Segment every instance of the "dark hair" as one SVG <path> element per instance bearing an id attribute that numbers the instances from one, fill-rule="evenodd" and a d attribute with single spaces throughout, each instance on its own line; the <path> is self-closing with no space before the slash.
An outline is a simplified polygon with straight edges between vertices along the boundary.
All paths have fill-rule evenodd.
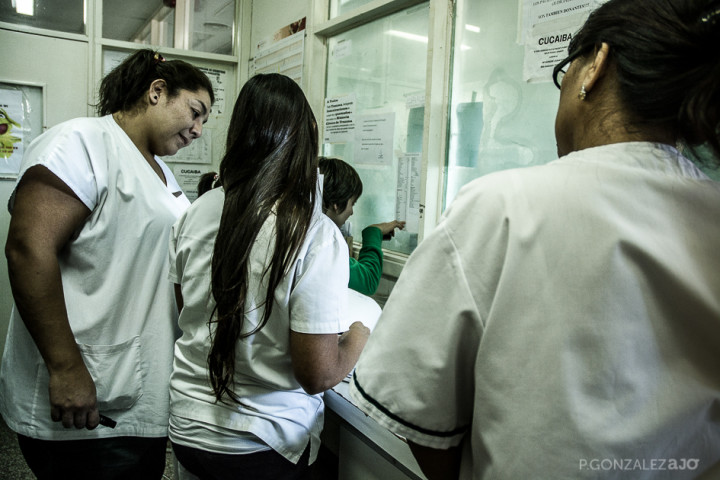
<path id="1" fill-rule="evenodd" d="M 261 74 L 253 77 L 244 85 L 236 101 L 228 131 L 226 153 L 220 164 L 219 178 L 226 195 L 212 259 L 212 291 L 216 304 L 216 311 L 210 321 L 216 325 L 208 358 L 210 380 L 218 402 L 225 395 L 240 403 L 233 390 L 236 345 L 238 340 L 252 335 L 264 327 L 272 312 L 275 290 L 294 263 L 309 228 L 316 202 L 318 137 L 314 115 L 300 87 L 288 77 L 278 74 Z M 270 215 L 275 215 L 275 242 L 270 261 L 262 273 L 267 282 L 261 321 L 257 327 L 248 332 L 243 330 L 245 315 L 248 311 L 250 254 L 259 231 Z"/>
<path id="2" fill-rule="evenodd" d="M 102 80 L 99 91 L 99 101 L 96 107 L 98 114 L 102 116 L 121 111 L 130 111 L 140 107 L 143 97 L 154 80 L 161 79 L 166 83 L 169 97 L 176 97 L 181 90 L 197 91 L 203 89 L 207 91 L 211 100 L 211 104 L 215 102 L 212 84 L 206 75 L 197 68 L 190 64 L 181 60 L 171 60 L 167 61 L 158 53 L 149 49 L 143 49 L 132 54 L 106 76 Z"/>
<path id="3" fill-rule="evenodd" d="M 215 187 L 214 183 L 217 178 L 217 172 L 208 172 L 201 175 L 201 176 L 198 182 L 197 191 L 198 189 L 198 197 Z"/>
<path id="4" fill-rule="evenodd" d="M 323 157 L 319 157 L 319 170 L 323 177 L 323 209 L 328 210 L 334 205 L 344 209 L 350 199 L 354 198 L 356 199 L 361 196 L 363 188 L 362 182 L 356 170 L 349 164 L 337 158 Z"/>
<path id="5" fill-rule="evenodd" d="M 591 51 L 593 47 L 605 41 L 610 47 L 610 57 L 615 62 L 620 99 L 635 125 L 656 126 L 674 133 L 675 138 L 691 146 L 696 146 L 707 142 L 720 164 L 720 48 L 720 2 L 703 0 L 610 0 L 591 13 L 585 24 L 572 40 L 569 49 L 571 54 L 578 51 Z"/>

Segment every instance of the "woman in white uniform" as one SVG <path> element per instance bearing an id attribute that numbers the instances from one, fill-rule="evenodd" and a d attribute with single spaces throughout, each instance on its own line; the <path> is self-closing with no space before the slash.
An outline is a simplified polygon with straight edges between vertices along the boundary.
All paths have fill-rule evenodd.
<path id="1" fill-rule="evenodd" d="M 406 438 L 428 478 L 677 479 L 720 478 L 720 188 L 676 148 L 678 142 L 696 146 L 707 141 L 714 165 L 720 164 L 720 55 L 720 24 L 720 2 L 693 0 L 610 0 L 594 11 L 570 44 L 569 55 L 555 70 L 556 83 L 561 90 L 555 130 L 560 158 L 544 166 L 499 172 L 467 184 L 446 212 L 440 226 L 420 244 L 405 266 L 356 369 L 351 386 L 352 399 L 383 425 Z"/>
<path id="2" fill-rule="evenodd" d="M 101 81 L 98 118 L 78 118 L 55 126 L 32 143 L 25 154 L 18 182 L 8 207 L 12 214 L 6 248 L 10 278 L 15 302 L 0 374 L 0 413 L 11 428 L 17 432 L 25 459 L 38 478 L 108 479 L 115 478 L 161 478 L 165 464 L 169 407 L 168 385 L 178 316 L 171 286 L 167 286 L 167 236 L 174 221 L 190 205 L 168 167 L 157 157 L 172 155 L 201 135 L 213 101 L 212 85 L 202 72 L 184 61 L 166 61 L 152 50 L 140 50 L 128 58 Z M 118 423 L 112 429 L 106 421 L 99 427 L 100 413 Z"/>
<path id="3" fill-rule="evenodd" d="M 174 225 L 170 240 L 170 278 L 176 285 L 182 335 L 176 343 L 171 386 L 170 438 L 182 471 L 204 479 L 246 478 L 275 480 L 307 478 L 309 466 L 317 456 L 323 422 L 322 392 L 339 383 L 351 371 L 370 332 L 360 321 L 348 326 L 348 248 L 338 229 L 321 210 L 322 199 L 317 195 L 318 135 L 314 116 L 299 86 L 285 75 L 255 75 L 243 87 L 235 105 L 229 129 L 226 152 L 219 169 L 220 186 L 202 195 Z"/>

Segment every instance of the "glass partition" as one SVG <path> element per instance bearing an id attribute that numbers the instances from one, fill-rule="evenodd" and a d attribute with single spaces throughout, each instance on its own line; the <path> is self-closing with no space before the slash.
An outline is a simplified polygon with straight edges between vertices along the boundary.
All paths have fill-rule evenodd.
<path id="1" fill-rule="evenodd" d="M 218 54 L 232 54 L 235 13 L 235 0 L 168 0 L 161 2 L 149 2 L 145 0 L 122 1 L 112 0 L 103 0 L 103 38 L 126 41 L 164 47 L 171 47 Z M 176 39 L 177 30 L 183 33 Z"/>
<path id="2" fill-rule="evenodd" d="M 382 242 L 384 248 L 404 253 L 412 252 L 417 243 L 417 223 L 412 212 L 417 210 L 419 199 L 419 165 L 423 131 L 429 4 L 424 3 L 330 38 L 328 44 L 328 56 L 323 154 L 340 158 L 354 166 L 363 181 L 363 193 L 355 206 L 353 216 L 348 220 L 351 225 L 350 233 L 357 239 L 366 226 L 395 219 L 408 220 L 408 229 L 397 233 L 394 239 Z"/>
<path id="3" fill-rule="evenodd" d="M 0 21 L 20 25 L 77 34 L 86 34 L 85 4 L 84 0 L 65 0 L 61 2 L 57 0 L 0 0 Z"/>
<path id="4" fill-rule="evenodd" d="M 449 149 L 447 164 L 445 207 L 449 204 L 463 185 L 477 177 L 498 170 L 542 164 L 557 158 L 554 130 L 554 122 L 560 93 L 551 82 L 527 83 L 523 78 L 524 47 L 519 43 L 517 34 L 519 1 L 495 1 L 457 0 L 452 80 Z"/>
<path id="5" fill-rule="evenodd" d="M 366 4 L 367 4 L 374 0 L 331 0 L 330 5 L 330 17 L 331 19 L 346 13 Z"/>

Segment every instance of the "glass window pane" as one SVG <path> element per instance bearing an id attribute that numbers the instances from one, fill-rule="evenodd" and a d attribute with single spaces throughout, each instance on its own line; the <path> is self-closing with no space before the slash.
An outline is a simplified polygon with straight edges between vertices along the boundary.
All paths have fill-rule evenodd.
<path id="1" fill-rule="evenodd" d="M 422 144 L 429 13 L 428 3 L 424 3 L 357 28 L 329 39 L 326 99 L 347 97 L 354 98 L 355 137 L 333 143 L 323 143 L 323 155 L 341 158 L 355 167 L 363 181 L 363 192 L 349 221 L 352 225 L 352 234 L 357 240 L 365 226 L 395 219 L 398 194 L 398 169 L 406 165 L 406 153 L 420 152 Z M 362 151 L 366 144 L 357 139 L 364 125 L 376 118 L 391 123 L 375 132 L 388 155 L 371 159 Z M 392 240 L 383 242 L 384 248 L 405 253 L 410 253 L 417 243 L 417 226 L 414 232 L 399 231 Z"/>
<path id="2" fill-rule="evenodd" d="M 138 2 L 131 9 L 123 2 L 115 0 L 103 0 L 103 37 L 106 38 L 165 47 L 181 48 L 185 43 L 183 38 L 175 38 L 176 12 L 185 4 L 188 10 L 187 25 L 183 34 L 189 39 L 190 50 L 222 54 L 232 54 L 234 22 L 235 18 L 235 0 L 182 0 L 159 2 Z"/>
<path id="3" fill-rule="evenodd" d="M 233 27 L 235 16 L 235 0 L 195 0 L 192 12 L 192 28 L 190 45 L 192 50 L 222 54 L 232 54 Z"/>
<path id="4" fill-rule="evenodd" d="M 134 2 L 131 9 L 127 3 L 114 0 L 103 0 L 103 17 L 102 32 L 104 38 L 167 47 L 174 47 L 173 23 L 168 23 L 168 19 L 174 18 L 174 8 L 164 6 L 162 2 Z"/>
<path id="5" fill-rule="evenodd" d="M 330 17 L 331 19 L 346 13 L 355 9 L 361 6 L 369 3 L 374 0 L 331 0 L 330 7 Z"/>
<path id="6" fill-rule="evenodd" d="M 0 21 L 21 25 L 59 31 L 76 34 L 85 34 L 85 17 L 84 0 L 65 0 L 61 2 L 56 0 L 9 0 L 0 0 Z"/>
<path id="7" fill-rule="evenodd" d="M 518 1 L 492 1 L 458 0 L 456 18 L 452 85 L 452 108 L 450 122 L 450 138 L 445 206 L 449 204 L 463 185 L 477 177 L 498 170 L 542 164 L 557 158 L 554 130 L 554 122 L 560 93 L 551 82 L 527 83 L 523 80 L 524 47 L 517 42 Z"/>

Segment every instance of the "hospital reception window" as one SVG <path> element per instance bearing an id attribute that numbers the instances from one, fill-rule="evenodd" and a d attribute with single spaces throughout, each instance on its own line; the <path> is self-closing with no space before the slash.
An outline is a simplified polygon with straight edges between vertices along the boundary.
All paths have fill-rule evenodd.
<path id="1" fill-rule="evenodd" d="M 407 221 L 407 229 L 397 232 L 393 240 L 383 241 L 383 248 L 402 253 L 410 253 L 418 242 L 418 208 L 425 94 L 429 8 L 429 4 L 425 2 L 331 37 L 327 41 L 328 50 L 322 155 L 337 157 L 353 165 L 363 181 L 363 192 L 349 220 L 351 234 L 359 240 L 362 229 L 369 225 L 398 219 Z"/>
<path id="2" fill-rule="evenodd" d="M 84 0 L 65 0 L 61 2 L 57 0 L 0 0 L 0 21 L 28 27 L 38 28 L 58 31 L 67 33 L 84 35 L 86 31 L 86 13 Z"/>

